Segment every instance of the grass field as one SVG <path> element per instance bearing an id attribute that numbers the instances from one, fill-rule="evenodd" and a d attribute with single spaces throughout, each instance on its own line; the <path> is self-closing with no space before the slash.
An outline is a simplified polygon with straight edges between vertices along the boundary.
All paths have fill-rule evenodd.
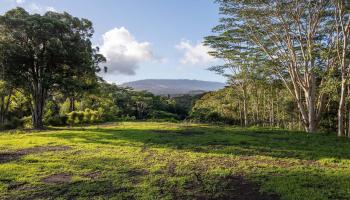
<path id="1" fill-rule="evenodd" d="M 125 122 L 78 128 L 54 128 L 50 130 L 37 132 L 0 132 L 0 199 L 199 199 L 303 199 L 307 200 L 338 199 L 350 199 L 350 140 L 330 135 L 318 134 L 310 135 L 303 133 L 264 129 L 244 129 L 225 126 L 140 122 Z"/>

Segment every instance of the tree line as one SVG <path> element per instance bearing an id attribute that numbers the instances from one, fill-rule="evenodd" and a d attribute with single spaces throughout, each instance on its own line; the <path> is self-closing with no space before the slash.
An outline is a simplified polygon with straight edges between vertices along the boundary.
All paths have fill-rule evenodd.
<path id="1" fill-rule="evenodd" d="M 205 44 L 214 49 L 209 53 L 218 58 L 225 60 L 224 64 L 211 67 L 210 70 L 228 77 L 231 81 L 232 85 L 241 97 L 240 104 L 245 125 L 247 125 L 247 115 L 253 115 L 257 118 L 264 115 L 259 107 L 262 102 L 248 103 L 247 99 L 254 95 L 255 90 L 250 88 L 260 88 L 256 100 L 261 100 L 262 87 L 271 86 L 270 96 L 277 94 L 277 99 L 269 101 L 274 110 L 270 118 L 278 119 L 277 105 L 281 99 L 288 98 L 294 102 L 296 113 L 305 131 L 314 132 L 318 130 L 328 118 L 336 113 L 336 123 L 329 121 L 332 130 L 337 130 L 339 136 L 350 135 L 349 75 L 350 71 L 349 39 L 350 35 L 350 3 L 346 0 L 307 0 L 303 1 L 285 0 L 255 0 L 251 1 L 229 0 L 217 0 L 220 6 L 221 23 L 212 29 L 216 35 L 205 37 Z M 261 81 L 267 83 L 261 87 Z"/>

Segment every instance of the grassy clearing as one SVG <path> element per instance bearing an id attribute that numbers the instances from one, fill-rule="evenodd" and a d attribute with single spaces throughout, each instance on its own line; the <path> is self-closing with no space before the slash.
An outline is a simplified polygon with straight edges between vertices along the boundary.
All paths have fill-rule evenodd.
<path id="1" fill-rule="evenodd" d="M 84 129 L 76 128 L 70 129 L 60 128 L 39 132 L 8 132 L 0 134 L 0 199 L 147 199 L 277 199 L 350 199 L 350 140 L 329 135 L 308 135 L 304 133 L 263 129 L 247 129 L 189 124 L 137 122 L 127 122 L 123 123 L 114 123 L 102 126 L 92 126 Z"/>

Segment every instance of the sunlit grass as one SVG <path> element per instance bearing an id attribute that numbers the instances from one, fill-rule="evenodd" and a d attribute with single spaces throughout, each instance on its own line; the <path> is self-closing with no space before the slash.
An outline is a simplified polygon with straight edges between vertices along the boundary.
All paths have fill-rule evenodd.
<path id="1" fill-rule="evenodd" d="M 211 126 L 207 125 L 142 122 L 120 122 L 97 126 L 66 128 L 53 128 L 47 131 L 33 132 L 5 132 L 0 134 L 0 150 L 2 154 L 35 147 L 50 146 L 62 146 L 70 148 L 58 151 L 44 151 L 28 153 L 12 160 L 0 162 L 0 196 L 4 199 L 42 198 L 85 199 L 187 199 L 204 198 L 219 199 L 230 197 L 234 191 L 228 191 L 227 188 L 235 186 L 230 178 L 239 176 L 252 183 L 256 183 L 263 192 L 277 194 L 282 199 L 350 199 L 350 141 L 345 138 L 339 138 L 329 135 L 308 135 L 304 133 L 259 128 L 251 129 L 244 129 L 225 126 Z M 59 183 L 47 183 L 44 179 L 56 174 L 69 174 L 70 180 Z"/>

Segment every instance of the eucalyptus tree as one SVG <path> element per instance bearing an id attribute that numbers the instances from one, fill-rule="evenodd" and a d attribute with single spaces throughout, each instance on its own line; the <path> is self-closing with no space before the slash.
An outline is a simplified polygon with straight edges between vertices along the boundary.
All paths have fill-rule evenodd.
<path id="1" fill-rule="evenodd" d="M 335 57 L 337 61 L 339 72 L 340 70 L 340 83 L 341 87 L 340 92 L 340 97 L 338 111 L 338 136 L 342 136 L 344 133 L 345 103 L 346 103 L 347 93 L 346 91 L 348 86 L 350 71 L 350 64 L 349 59 L 350 49 L 349 45 L 350 35 L 350 2 L 346 0 L 335 0 L 331 2 L 335 3 L 334 4 L 334 18 L 335 32 L 334 36 L 335 46 Z M 349 132 L 350 130 L 350 124 L 349 126 Z"/>
<path id="2" fill-rule="evenodd" d="M 289 92 L 295 100 L 301 114 L 304 127 L 307 132 L 312 132 L 316 131 L 325 103 L 327 96 L 321 88 L 324 87 L 326 76 L 334 67 L 334 59 L 329 55 L 332 50 L 332 39 L 333 33 L 328 25 L 331 20 L 331 13 L 327 11 L 333 6 L 329 0 L 312 0 L 302 1 L 280 0 L 256 0 L 252 1 L 230 0 L 216 0 L 220 5 L 220 11 L 223 16 L 220 21 L 222 23 L 213 29 L 222 41 L 219 45 L 211 45 L 215 50 L 220 52 L 223 48 L 228 50 L 226 54 L 218 54 L 230 60 L 233 54 L 240 53 L 243 46 L 248 49 L 250 57 L 262 59 L 265 64 L 259 66 L 271 72 L 275 78 L 281 79 Z"/>
<path id="3" fill-rule="evenodd" d="M 35 14 L 30 14 L 20 7 L 7 12 L 2 16 L 0 16 L 0 27 L 1 31 L 0 44 L 1 53 L 4 57 L 2 64 L 4 68 L 5 79 L 13 86 L 20 89 L 27 97 L 31 99 L 31 104 L 33 127 L 38 129 L 43 128 L 43 111 L 46 99 L 52 92 L 61 90 L 66 84 L 70 84 L 71 81 L 78 82 L 82 81 L 83 75 L 96 76 L 95 73 L 99 68 L 99 63 L 103 60 L 93 48 L 90 40 L 94 32 L 92 24 L 89 20 L 76 18 L 66 13 L 62 13 L 48 12 L 43 15 Z"/>

